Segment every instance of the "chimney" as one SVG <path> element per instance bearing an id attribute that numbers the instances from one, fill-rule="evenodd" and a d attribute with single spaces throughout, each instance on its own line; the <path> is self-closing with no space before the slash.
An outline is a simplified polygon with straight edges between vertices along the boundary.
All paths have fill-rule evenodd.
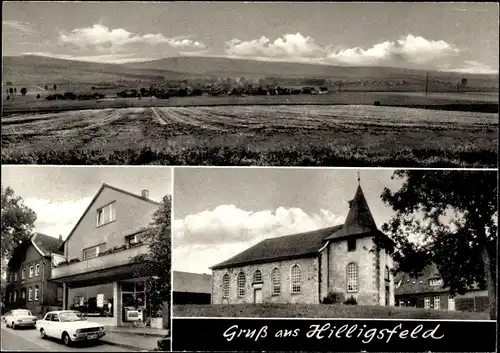
<path id="1" fill-rule="evenodd" d="M 145 189 L 143 189 L 141 193 L 142 198 L 147 199 L 148 199 L 149 195 L 149 191 Z"/>

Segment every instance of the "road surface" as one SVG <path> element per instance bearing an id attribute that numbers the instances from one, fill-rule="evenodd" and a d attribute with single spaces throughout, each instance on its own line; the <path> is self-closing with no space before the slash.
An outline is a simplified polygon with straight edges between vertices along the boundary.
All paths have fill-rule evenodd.
<path id="1" fill-rule="evenodd" d="M 42 339 L 39 334 L 35 329 L 26 328 L 22 328 L 15 330 L 11 328 L 7 328 L 3 321 L 1 324 L 1 334 L 0 339 L 2 351 L 10 350 L 23 351 L 70 351 L 93 352 L 132 352 L 132 350 L 128 350 L 120 347 L 109 345 L 99 341 L 95 342 L 80 342 L 71 347 L 67 347 L 60 341 L 53 339 Z"/>

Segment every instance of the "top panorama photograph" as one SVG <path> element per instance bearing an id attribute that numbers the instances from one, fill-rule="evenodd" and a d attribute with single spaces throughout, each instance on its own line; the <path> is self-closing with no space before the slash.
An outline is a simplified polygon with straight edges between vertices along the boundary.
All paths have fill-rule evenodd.
<path id="1" fill-rule="evenodd" d="M 260 166 L 315 166 L 465 168 L 497 168 L 498 149 L 499 47 L 499 5 L 495 3 L 296 3 L 190 2 L 168 3 L 133 2 L 9 2 L 3 2 L 2 41 L 2 71 L 1 163 L 6 164 Z"/>

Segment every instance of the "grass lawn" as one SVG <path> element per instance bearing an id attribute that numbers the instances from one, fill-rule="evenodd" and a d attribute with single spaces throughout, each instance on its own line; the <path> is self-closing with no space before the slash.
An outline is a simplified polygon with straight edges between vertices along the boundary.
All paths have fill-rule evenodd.
<path id="1" fill-rule="evenodd" d="M 2 163 L 19 164 L 119 164 L 141 165 L 148 164 L 171 165 L 311 166 L 459 167 L 497 167 L 498 114 L 441 111 L 361 105 L 306 105 L 296 106 L 284 105 L 262 106 L 247 106 L 163 107 L 152 108 L 146 107 L 75 110 L 61 113 L 25 114 L 13 114 L 2 117 Z M 160 124 L 157 115 L 166 123 Z"/>
<path id="2" fill-rule="evenodd" d="M 245 317 L 268 318 L 363 318 L 390 319 L 416 319 L 469 320 L 489 320 L 488 313 L 481 313 L 454 311 L 450 311 L 402 307 L 369 306 L 353 305 L 334 305 L 320 304 L 316 305 L 300 304 L 261 304 L 257 305 L 247 304 L 240 304 L 230 305 L 221 304 L 217 305 L 173 305 L 173 317 Z"/>

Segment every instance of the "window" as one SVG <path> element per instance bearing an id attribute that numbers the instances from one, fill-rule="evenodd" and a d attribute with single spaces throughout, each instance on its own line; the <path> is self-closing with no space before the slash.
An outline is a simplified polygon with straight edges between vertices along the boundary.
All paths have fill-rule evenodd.
<path id="1" fill-rule="evenodd" d="M 294 265 L 291 269 L 291 278 L 292 290 L 292 294 L 301 292 L 301 271 L 299 266 L 298 265 Z"/>
<path id="2" fill-rule="evenodd" d="M 399 305 L 400 307 L 404 307 L 405 305 L 404 304 L 404 300 L 399 300 Z"/>
<path id="3" fill-rule="evenodd" d="M 434 297 L 434 308 L 435 310 L 439 310 L 440 308 L 440 297 Z"/>
<path id="4" fill-rule="evenodd" d="M 455 310 L 455 299 L 454 297 L 450 295 L 448 298 L 448 310 L 453 311 Z"/>
<path id="5" fill-rule="evenodd" d="M 14 282 L 17 282 L 18 278 L 17 279 L 18 275 L 17 277 L 17 272 L 15 272 L 14 275 Z"/>
<path id="6" fill-rule="evenodd" d="M 263 282 L 262 277 L 262 272 L 260 270 L 256 270 L 254 273 L 253 278 L 253 283 L 261 283 Z"/>
<path id="7" fill-rule="evenodd" d="M 97 226 L 100 226 L 111 222 L 115 220 L 116 218 L 115 202 L 113 202 L 101 208 L 97 209 Z"/>
<path id="8" fill-rule="evenodd" d="M 33 291 L 31 287 L 28 289 L 28 300 L 31 301 L 33 300 Z"/>
<path id="9" fill-rule="evenodd" d="M 426 297 L 424 299 L 424 307 L 425 309 L 429 309 L 430 307 L 430 298 Z"/>
<path id="10" fill-rule="evenodd" d="M 105 251 L 105 244 L 100 244 L 100 245 L 89 248 L 83 250 L 83 259 L 85 260 L 97 257 L 99 254 Z"/>
<path id="11" fill-rule="evenodd" d="M 37 264 L 35 268 L 35 276 L 39 276 L 40 272 L 40 264 Z"/>
<path id="12" fill-rule="evenodd" d="M 52 315 L 53 314 L 50 313 L 46 314 L 46 315 L 44 319 L 44 320 L 49 321 L 51 321 Z"/>
<path id="13" fill-rule="evenodd" d="M 385 268 L 385 281 L 389 282 L 390 280 L 390 271 L 389 266 L 386 265 Z"/>
<path id="14" fill-rule="evenodd" d="M 21 272 L 21 279 L 24 280 L 25 278 L 25 269 L 23 268 Z"/>
<path id="15" fill-rule="evenodd" d="M 26 289 L 22 289 L 21 292 L 21 297 L 24 301 L 26 298 Z"/>
<path id="16" fill-rule="evenodd" d="M 238 287 L 238 297 L 244 297 L 245 295 L 245 289 L 246 281 L 245 274 L 242 272 L 241 271 L 238 275 L 237 279 Z"/>
<path id="17" fill-rule="evenodd" d="M 355 251 L 356 249 L 356 239 L 354 238 L 350 239 L 347 240 L 348 247 L 348 251 Z"/>
<path id="18" fill-rule="evenodd" d="M 13 295 L 13 301 L 16 302 L 17 300 L 17 291 L 14 290 Z"/>
<path id="19" fill-rule="evenodd" d="M 29 277 L 32 278 L 34 274 L 34 270 L 33 266 L 30 266 L 29 273 Z"/>
<path id="20" fill-rule="evenodd" d="M 358 290 L 358 268 L 356 263 L 349 263 L 347 267 L 347 292 L 357 292 Z"/>
<path id="21" fill-rule="evenodd" d="M 272 271 L 272 284 L 273 288 L 272 293 L 274 295 L 279 295 L 281 292 L 281 279 L 280 272 L 278 268 L 274 268 Z"/>
<path id="22" fill-rule="evenodd" d="M 54 312 L 51 317 L 51 321 L 55 321 L 58 322 L 60 321 L 59 318 L 58 314 L 54 314 Z"/>
<path id="23" fill-rule="evenodd" d="M 223 298 L 229 298 L 229 291 L 230 279 L 228 274 L 225 274 L 223 277 Z"/>
<path id="24" fill-rule="evenodd" d="M 433 278 L 435 279 L 430 279 L 429 281 L 429 285 L 432 286 L 439 286 L 443 284 L 443 283 L 442 279 L 438 278 Z"/>
<path id="25" fill-rule="evenodd" d="M 139 234 L 135 234 L 137 235 L 131 236 L 128 239 L 128 243 L 129 247 L 142 243 L 142 241 Z"/>
<path id="26" fill-rule="evenodd" d="M 34 293 L 34 299 L 35 301 L 39 300 L 39 287 L 37 286 L 35 286 Z"/>

